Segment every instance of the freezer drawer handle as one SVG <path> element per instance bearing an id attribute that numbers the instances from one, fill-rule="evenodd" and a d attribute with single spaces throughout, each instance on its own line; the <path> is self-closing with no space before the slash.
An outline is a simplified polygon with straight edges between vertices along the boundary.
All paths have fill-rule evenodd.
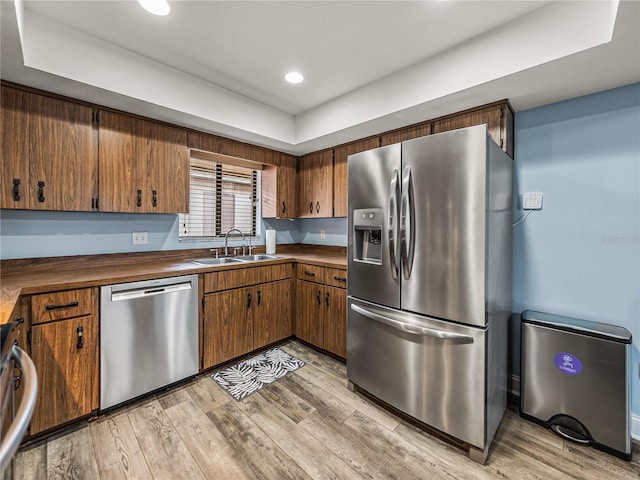
<path id="1" fill-rule="evenodd" d="M 392 179 L 390 183 L 388 222 L 388 230 L 389 246 L 390 262 L 392 277 L 395 281 L 398 277 L 399 267 L 399 257 L 396 250 L 396 234 L 398 227 L 397 223 L 398 221 L 398 171 L 396 168 L 392 175 Z"/>
<path id="2" fill-rule="evenodd" d="M 403 331 L 410 333 L 439 338 L 445 340 L 449 340 L 457 344 L 469 344 L 474 342 L 473 337 L 466 335 L 429 328 L 414 325 L 403 322 L 387 317 L 371 311 L 354 304 L 351 304 L 351 309 L 356 312 L 369 318 L 397 329 Z"/>

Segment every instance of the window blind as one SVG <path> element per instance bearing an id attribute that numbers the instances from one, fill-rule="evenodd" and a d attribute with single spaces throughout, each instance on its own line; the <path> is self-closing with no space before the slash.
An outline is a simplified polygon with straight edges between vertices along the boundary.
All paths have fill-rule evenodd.
<path id="1" fill-rule="evenodd" d="M 179 234 L 180 238 L 222 237 L 230 229 L 237 228 L 245 234 L 256 235 L 258 194 L 260 179 L 260 170 L 236 164 L 222 163 L 211 158 L 198 158 L 191 155 L 189 214 L 179 214 L 180 229 Z M 214 156 L 216 160 L 224 156 Z"/>

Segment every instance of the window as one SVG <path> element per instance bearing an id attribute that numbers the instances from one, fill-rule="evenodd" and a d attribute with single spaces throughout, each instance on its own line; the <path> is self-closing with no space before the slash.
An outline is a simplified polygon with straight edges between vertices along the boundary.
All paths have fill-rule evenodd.
<path id="1" fill-rule="evenodd" d="M 189 214 L 179 214 L 179 239 L 195 238 L 199 239 L 221 237 L 230 229 L 237 228 L 245 234 L 258 235 L 257 209 L 261 164 L 227 156 L 191 150 Z"/>

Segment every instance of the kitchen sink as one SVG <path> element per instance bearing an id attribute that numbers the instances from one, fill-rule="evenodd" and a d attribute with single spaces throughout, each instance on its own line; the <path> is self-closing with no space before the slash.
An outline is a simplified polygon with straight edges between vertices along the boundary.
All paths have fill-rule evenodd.
<path id="1" fill-rule="evenodd" d="M 260 261 L 273 260 L 282 258 L 282 257 L 274 255 L 261 254 L 258 254 L 254 255 L 246 255 L 242 256 L 234 257 L 241 261 L 246 262 Z"/>
<path id="2" fill-rule="evenodd" d="M 189 261 L 196 264 L 210 266 L 238 263 L 242 263 L 272 260 L 283 258 L 279 256 L 263 254 L 257 254 L 255 255 L 250 255 L 227 257 L 218 257 L 220 258 L 209 257 L 190 259 Z"/>
<path id="3" fill-rule="evenodd" d="M 242 260 L 239 259 L 239 257 L 232 257 L 210 258 L 207 257 L 194 259 L 189 260 L 190 262 L 202 265 L 212 266 L 215 265 L 221 265 L 235 263 L 242 263 Z"/>

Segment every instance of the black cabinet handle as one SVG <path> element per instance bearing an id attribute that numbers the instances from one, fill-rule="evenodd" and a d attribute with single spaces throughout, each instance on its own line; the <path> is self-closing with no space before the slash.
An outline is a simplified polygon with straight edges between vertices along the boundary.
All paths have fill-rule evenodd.
<path id="1" fill-rule="evenodd" d="M 316 275 L 316 273 L 314 272 L 308 271 L 304 271 L 304 274 L 308 276 L 311 276 L 312 277 Z"/>
<path id="2" fill-rule="evenodd" d="M 45 198 L 44 193 L 45 182 L 43 181 L 38 181 L 37 183 L 38 187 L 37 194 L 37 201 L 42 203 L 45 202 Z"/>
<path id="3" fill-rule="evenodd" d="M 309 205 L 309 213 L 312 214 L 313 212 L 313 202 L 310 202 Z"/>
<path id="4" fill-rule="evenodd" d="M 344 277 L 342 277 L 334 276 L 334 280 L 344 282 L 345 282 L 348 280 Z"/>
<path id="5" fill-rule="evenodd" d="M 261 303 L 261 290 L 258 290 L 257 293 L 258 298 L 257 305 L 259 306 Z"/>
<path id="6" fill-rule="evenodd" d="M 67 304 L 59 305 L 54 304 L 46 305 L 45 309 L 49 311 L 52 310 L 67 308 L 76 307 L 80 304 L 79 303 L 78 301 L 73 301 Z"/>
<path id="7" fill-rule="evenodd" d="M 317 300 L 319 306 L 321 303 L 321 292 L 319 289 L 317 292 Z"/>
<path id="8" fill-rule="evenodd" d="M 247 295 L 247 308 L 251 308 L 252 298 L 250 291 Z"/>
<path id="9" fill-rule="evenodd" d="M 137 192 L 137 198 L 136 205 L 139 207 L 143 206 L 142 205 L 142 190 L 138 189 Z"/>
<path id="10" fill-rule="evenodd" d="M 152 190 L 152 205 L 153 207 L 157 207 L 157 190 Z"/>
<path id="11" fill-rule="evenodd" d="M 325 296 L 325 302 L 328 307 L 329 305 L 329 292 L 327 292 Z"/>
<path id="12" fill-rule="evenodd" d="M 77 345 L 76 345 L 78 349 L 83 348 L 84 343 L 83 332 L 83 327 L 81 326 L 80 325 L 77 329 Z"/>
<path id="13" fill-rule="evenodd" d="M 319 213 L 320 211 L 320 204 L 318 200 L 316 203 L 316 213 Z"/>
<path id="14" fill-rule="evenodd" d="M 16 201 L 20 201 L 21 197 L 20 196 L 20 186 L 21 182 L 20 179 L 13 179 L 13 200 Z"/>
<path id="15" fill-rule="evenodd" d="M 284 214 L 286 210 L 285 202 L 283 200 L 282 205 L 282 214 Z"/>

